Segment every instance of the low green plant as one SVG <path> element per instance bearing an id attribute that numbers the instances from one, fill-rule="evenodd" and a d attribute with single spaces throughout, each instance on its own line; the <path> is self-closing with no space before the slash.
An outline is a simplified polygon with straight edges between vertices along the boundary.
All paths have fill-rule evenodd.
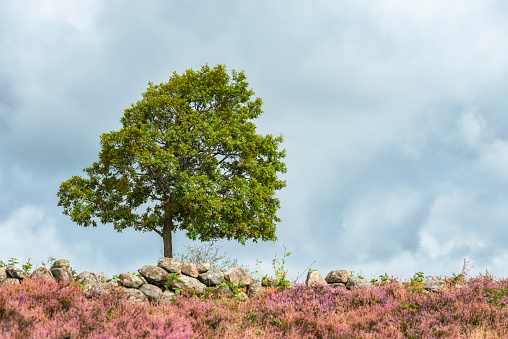
<path id="1" fill-rule="evenodd" d="M 30 271 L 32 267 L 32 263 L 30 263 L 30 257 L 26 263 L 22 265 L 22 269 L 24 270 L 27 275 L 31 274 L 30 273 Z"/>
<path id="2" fill-rule="evenodd" d="M 455 276 L 452 280 L 452 284 L 454 284 L 454 285 L 458 283 L 459 281 L 459 279 L 460 281 L 462 276 L 463 278 L 463 274 L 461 272 L 459 275 Z"/>
<path id="3" fill-rule="evenodd" d="M 381 280 L 381 282 L 385 282 L 388 281 L 388 276 L 386 272 L 385 273 L 384 275 L 380 275 L 379 277 Z M 379 283 L 378 279 L 372 278 L 370 282 L 374 285 L 379 285 Z"/>
<path id="4" fill-rule="evenodd" d="M 45 267 L 46 267 L 46 264 L 50 265 L 57 259 L 55 258 L 50 255 L 50 257 L 49 255 L 46 262 L 42 262 L 42 266 Z"/>
<path id="5" fill-rule="evenodd" d="M 364 278 L 360 273 L 362 272 L 360 271 L 361 272 L 356 275 L 358 278 L 363 280 Z M 350 271 L 349 274 L 349 276 L 353 277 L 354 275 L 355 277 L 355 271 Z"/>
<path id="6" fill-rule="evenodd" d="M 424 276 L 423 272 L 417 272 L 411 279 L 410 287 L 418 285 L 423 284 Z"/>
<path id="7" fill-rule="evenodd" d="M 282 259 L 281 258 L 282 262 L 281 264 L 277 258 L 276 259 L 276 254 L 272 262 L 275 273 L 275 278 L 274 287 L 279 287 L 282 291 L 284 290 L 291 285 L 291 282 L 288 280 L 286 278 L 287 271 L 284 269 L 285 259 L 285 258 L 290 256 L 292 252 L 286 252 L 286 248 L 284 245 L 284 253 Z"/>
<path id="8" fill-rule="evenodd" d="M 126 274 L 129 274 L 137 276 L 141 278 L 143 278 L 143 276 L 139 273 L 138 273 L 127 271 Z M 119 280 L 119 274 L 116 274 L 111 278 Z"/>
<path id="9" fill-rule="evenodd" d="M 504 286 L 503 288 L 498 290 L 494 289 L 488 290 L 490 289 L 484 289 L 484 296 L 486 297 L 490 297 L 492 292 L 494 296 L 490 299 L 486 301 L 489 303 L 494 303 L 496 307 L 503 309 L 506 305 L 502 304 L 497 304 L 497 301 L 507 294 L 506 290 Z"/>
<path id="10" fill-rule="evenodd" d="M 178 278 L 179 274 L 177 273 L 168 273 L 169 277 L 170 278 L 166 281 L 165 286 L 169 289 L 171 289 L 173 284 L 176 282 L 184 283 L 183 282 L 183 281 L 179 279 Z M 176 287 L 178 288 L 174 288 L 176 294 L 178 294 L 182 293 L 182 288 Z"/>
<path id="11" fill-rule="evenodd" d="M 17 258 L 10 258 L 7 264 L 0 260 L 0 267 L 6 267 L 10 265 L 14 266 L 19 263 L 17 260 Z M 25 273 L 29 275 L 32 267 L 32 263 L 30 263 L 30 258 L 29 258 L 26 263 L 22 265 L 22 269 L 23 269 Z"/>
<path id="12" fill-rule="evenodd" d="M 241 281 L 237 284 L 236 284 L 233 282 L 228 281 L 224 281 L 223 283 L 218 285 L 218 286 L 222 286 L 221 285 L 225 287 L 223 284 L 227 285 L 231 291 L 232 291 L 234 295 L 236 295 L 242 292 L 240 289 L 241 285 L 242 287 L 242 283 Z"/>
<path id="13" fill-rule="evenodd" d="M 9 265 L 13 265 L 14 266 L 19 263 L 16 258 L 11 258 L 7 261 L 9 262 L 6 264 L 2 261 L 0 259 L 0 267 L 5 267 Z"/>
<path id="14" fill-rule="evenodd" d="M 71 284 L 73 284 L 73 286 L 78 286 L 82 291 L 84 288 L 84 284 L 79 283 L 75 281 Z"/>

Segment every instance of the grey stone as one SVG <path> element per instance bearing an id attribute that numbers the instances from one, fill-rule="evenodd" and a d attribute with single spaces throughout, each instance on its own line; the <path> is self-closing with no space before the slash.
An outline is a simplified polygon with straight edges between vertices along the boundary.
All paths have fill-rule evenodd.
<path id="1" fill-rule="evenodd" d="M 5 281 L 0 282 L 0 286 L 5 285 L 12 284 L 16 285 L 21 283 L 20 282 L 19 279 L 13 278 L 8 278 L 4 280 Z"/>
<path id="2" fill-rule="evenodd" d="M 152 265 L 145 265 L 138 269 L 139 273 L 145 278 L 148 283 L 153 284 L 159 286 L 164 286 L 164 285 L 169 278 L 168 272 L 164 269 L 160 267 Z"/>
<path id="3" fill-rule="evenodd" d="M 192 263 L 188 263 L 184 265 L 183 265 L 181 269 L 181 273 L 185 275 L 189 276 L 193 278 L 197 278 L 199 275 L 199 273 L 196 266 Z"/>
<path id="4" fill-rule="evenodd" d="M 197 264 L 197 269 L 199 274 L 204 273 L 209 271 L 211 266 L 210 263 L 202 263 L 198 265 Z"/>
<path id="5" fill-rule="evenodd" d="M 253 279 L 241 268 L 235 267 L 233 267 L 229 269 L 224 273 L 225 279 L 225 280 L 234 283 L 235 285 L 239 285 L 241 283 L 242 286 L 249 286 L 252 282 L 253 284 Z"/>
<path id="6" fill-rule="evenodd" d="M 237 293 L 239 294 L 234 295 L 234 298 L 238 300 L 243 301 L 249 300 L 249 299 L 248 295 L 244 292 L 243 291 L 241 292 Z"/>
<path id="7" fill-rule="evenodd" d="M 216 294 L 228 297 L 234 295 L 234 294 L 228 286 L 215 286 L 211 288 L 210 291 L 212 294 Z"/>
<path id="8" fill-rule="evenodd" d="M 158 260 L 158 266 L 170 273 L 181 273 L 181 269 L 183 265 L 178 259 L 168 258 L 163 258 Z"/>
<path id="9" fill-rule="evenodd" d="M 141 290 L 133 288 L 124 288 L 124 295 L 127 301 L 128 300 L 134 302 L 144 302 L 148 301 L 148 298 Z"/>
<path id="10" fill-rule="evenodd" d="M 35 269 L 30 276 L 30 278 L 41 277 L 43 277 L 47 279 L 48 280 L 55 280 L 50 270 L 45 267 L 40 267 L 36 269 Z"/>
<path id="11" fill-rule="evenodd" d="M 175 289 L 179 288 L 183 290 L 190 291 L 194 291 L 198 294 L 202 294 L 205 293 L 206 285 L 202 283 L 196 279 L 190 277 L 182 274 L 180 274 L 172 283 L 169 287 L 173 289 Z"/>
<path id="12" fill-rule="evenodd" d="M 58 282 L 63 281 L 73 282 L 74 280 L 72 273 L 68 268 L 53 268 L 50 270 L 53 276 Z"/>
<path id="13" fill-rule="evenodd" d="M 21 279 L 28 278 L 28 276 L 25 272 L 25 271 L 12 265 L 8 265 L 6 268 L 7 276 L 11 278 Z"/>
<path id="14" fill-rule="evenodd" d="M 258 283 L 253 283 L 249 286 L 248 291 L 248 295 L 251 296 L 256 297 L 258 296 L 260 292 L 264 290 L 264 287 L 260 286 L 262 285 Z"/>
<path id="15" fill-rule="evenodd" d="M 149 284 L 143 284 L 143 285 L 139 287 L 139 290 L 145 294 L 147 296 L 148 300 L 154 303 L 158 303 L 160 298 L 162 294 L 162 290 L 157 286 Z"/>
<path id="16" fill-rule="evenodd" d="M 351 288 L 366 287 L 372 287 L 372 283 L 365 281 L 365 280 L 358 277 L 348 277 L 348 280 L 346 284 L 346 287 L 349 291 Z"/>
<path id="17" fill-rule="evenodd" d="M 325 279 L 325 280 L 328 284 L 337 283 L 347 283 L 348 279 L 348 272 L 344 270 L 334 270 L 329 272 Z"/>
<path id="18" fill-rule="evenodd" d="M 272 287 L 276 285 L 276 280 L 267 276 L 264 276 L 262 279 L 261 285 L 267 287 Z"/>
<path id="19" fill-rule="evenodd" d="M 423 289 L 434 292 L 440 292 L 445 288 L 446 282 L 442 280 L 434 280 L 436 281 L 425 282 L 423 285 Z"/>
<path id="20" fill-rule="evenodd" d="M 0 283 L 4 281 L 8 278 L 7 275 L 6 269 L 4 267 L 0 267 Z"/>
<path id="21" fill-rule="evenodd" d="M 215 286 L 223 282 L 225 278 L 224 273 L 219 270 L 213 270 L 203 273 L 199 274 L 198 279 L 201 282 L 207 286 Z"/>
<path id="22" fill-rule="evenodd" d="M 58 268 L 64 268 L 69 269 L 70 265 L 69 261 L 65 259 L 61 259 L 54 261 L 51 267 L 51 269 Z"/>
<path id="23" fill-rule="evenodd" d="M 315 285 L 325 285 L 327 284 L 325 280 L 319 272 L 315 271 L 310 271 L 312 272 L 308 272 L 305 284 L 309 287 L 311 287 Z"/>
<path id="24" fill-rule="evenodd" d="M 99 284 L 99 280 L 98 279 L 94 273 L 90 271 L 82 271 L 76 278 L 76 283 L 84 286 L 82 288 L 85 293 L 93 293 L 93 291 L 97 288 Z"/>
<path id="25" fill-rule="evenodd" d="M 163 291 L 159 300 L 159 303 L 168 303 L 172 302 L 172 301 L 176 296 L 175 292 L 169 290 L 165 290 L 164 293 Z"/>
<path id="26" fill-rule="evenodd" d="M 113 290 L 121 286 L 118 281 L 113 279 L 110 279 L 105 282 L 100 282 L 92 293 L 93 298 L 94 297 L 99 297 L 104 294 L 106 295 L 111 293 Z"/>
<path id="27" fill-rule="evenodd" d="M 121 284 L 126 287 L 133 288 L 138 288 L 145 283 L 144 282 L 140 277 L 132 274 L 125 274 L 123 273 L 119 275 L 119 279 Z"/>

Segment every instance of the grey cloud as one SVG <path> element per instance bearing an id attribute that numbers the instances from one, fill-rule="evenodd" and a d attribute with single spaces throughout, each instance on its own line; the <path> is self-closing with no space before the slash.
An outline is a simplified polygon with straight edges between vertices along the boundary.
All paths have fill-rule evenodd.
<path id="1" fill-rule="evenodd" d="M 500 1 L 489 3 L 474 1 L 459 9 L 443 2 L 428 1 L 416 12 L 402 3 L 323 1 L 311 4 L 296 0 L 289 5 L 270 1 L 231 4 L 204 1 L 177 3 L 155 1 L 142 4 L 100 1 L 67 3 L 51 8 L 32 1 L 22 5 L 0 5 L 0 51 L 0 64 L 5 72 L 0 81 L 0 124 L 8 124 L 8 130 L 0 130 L 2 143 L 0 150 L 0 226 L 11 225 L 28 206 L 42 213 L 28 233 L 39 234 L 47 221 L 61 237 L 54 245 L 62 256 L 72 256 L 84 269 L 133 270 L 129 263 L 146 264 L 156 260 L 161 240 L 157 235 L 133 232 L 116 233 L 110 225 L 86 229 L 73 224 L 56 205 L 57 185 L 97 160 L 100 133 L 118 129 L 123 110 L 140 98 L 148 83 L 167 81 L 172 72 L 225 62 L 229 69 L 245 70 L 247 78 L 257 95 L 263 99 L 265 114 L 257 121 L 260 133 L 284 134 L 288 158 L 287 188 L 280 192 L 282 222 L 278 227 L 279 242 L 242 245 L 225 241 L 224 251 L 254 267 L 255 259 L 263 260 L 263 273 L 272 273 L 271 261 L 276 252 L 281 259 L 283 243 L 293 253 L 287 262 L 292 276 L 317 259 L 315 267 L 325 274 L 335 268 L 380 273 L 416 272 L 450 274 L 451 267 L 460 269 L 463 255 L 474 259 L 477 270 L 485 267 L 506 275 L 502 263 L 503 249 L 507 178 L 503 176 L 508 138 L 506 112 L 507 71 L 506 25 L 499 17 Z M 189 242 L 183 234 L 175 234 L 175 249 Z M 134 254 L 125 252 L 134 246 L 141 249 Z M 0 250 L 0 257 L 9 255 L 9 248 Z M 13 234 L 12 242 L 22 241 Z"/>
<path id="2" fill-rule="evenodd" d="M 10 121 L 15 113 L 16 108 L 15 105 L 15 99 L 11 89 L 10 84 L 7 80 L 0 77 L 0 134 L 1 134 L 0 138 L 8 132 L 9 128 Z"/>

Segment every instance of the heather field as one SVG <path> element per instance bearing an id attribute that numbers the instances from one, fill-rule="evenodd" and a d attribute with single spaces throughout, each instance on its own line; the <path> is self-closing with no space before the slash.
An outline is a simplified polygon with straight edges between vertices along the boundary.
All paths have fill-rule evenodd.
<path id="1" fill-rule="evenodd" d="M 98 298 L 87 298 L 79 287 L 73 284 L 59 283 L 38 278 L 24 280 L 18 285 L 4 285 L 0 287 L 0 338 L 7 338 L 364 338 L 508 338 L 508 312 L 506 308 L 508 279 L 497 280 L 487 273 L 466 280 L 463 274 L 451 278 L 445 277 L 448 287 L 441 293 L 428 293 L 420 287 L 423 282 L 421 275 L 405 282 L 385 277 L 379 281 L 372 281 L 377 286 L 347 290 L 341 287 L 318 286 L 310 288 L 302 284 L 294 284 L 289 287 L 267 288 L 256 298 L 243 301 L 234 297 L 213 297 L 179 294 L 169 303 L 155 306 L 147 303 L 135 303 L 121 299 L 118 294 L 102 295 Z M 426 277 L 427 281 L 439 278 Z"/>

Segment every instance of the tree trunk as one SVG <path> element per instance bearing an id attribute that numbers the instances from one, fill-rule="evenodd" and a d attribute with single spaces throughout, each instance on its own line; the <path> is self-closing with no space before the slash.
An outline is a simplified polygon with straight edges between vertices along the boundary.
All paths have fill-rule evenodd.
<path id="1" fill-rule="evenodd" d="M 166 216 L 165 217 L 163 231 L 164 254 L 164 257 L 171 258 L 173 258 L 172 247 L 172 236 L 173 226 L 172 217 Z"/>

